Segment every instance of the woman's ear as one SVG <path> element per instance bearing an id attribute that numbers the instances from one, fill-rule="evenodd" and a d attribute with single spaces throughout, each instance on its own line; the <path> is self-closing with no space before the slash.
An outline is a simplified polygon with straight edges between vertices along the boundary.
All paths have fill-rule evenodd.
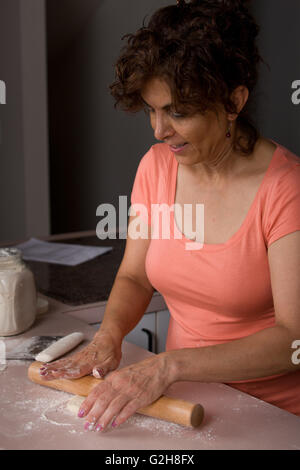
<path id="1" fill-rule="evenodd" d="M 229 120 L 233 120 L 237 118 L 237 116 L 242 110 L 246 104 L 248 100 L 249 96 L 249 91 L 247 87 L 240 85 L 242 86 L 239 86 L 233 91 L 231 95 L 231 99 L 235 105 L 236 107 L 237 113 L 235 114 L 229 114 L 228 117 Z"/>

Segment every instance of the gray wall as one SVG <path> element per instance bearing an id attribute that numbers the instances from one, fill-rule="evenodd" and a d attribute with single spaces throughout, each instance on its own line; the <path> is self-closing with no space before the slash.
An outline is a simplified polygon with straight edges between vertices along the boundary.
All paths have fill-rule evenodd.
<path id="1" fill-rule="evenodd" d="M 141 26 L 144 16 L 161 6 L 171 4 L 171 0 L 0 0 L 0 79 L 5 81 L 7 88 L 7 104 L 0 106 L 0 241 L 20 239 L 29 236 L 47 235 L 49 231 L 49 207 L 48 174 L 51 182 L 51 211 L 52 233 L 95 229 L 97 224 L 96 209 L 99 204 L 110 202 L 117 206 L 119 195 L 129 195 L 139 160 L 154 141 L 151 129 L 145 115 L 129 116 L 115 109 L 107 88 L 113 79 L 113 65 L 119 53 L 122 35 L 134 31 Z M 293 80 L 300 80 L 300 0 L 252 0 L 254 12 L 261 26 L 260 43 L 262 55 L 270 66 L 270 71 L 262 65 L 255 112 L 262 134 L 281 143 L 300 155 L 300 105 L 294 105 L 291 100 Z M 47 138 L 46 60 L 44 2 L 47 8 L 47 20 L 49 100 L 50 157 L 48 170 Z"/>
<path id="2" fill-rule="evenodd" d="M 269 64 L 270 70 L 262 64 L 257 96 L 257 104 L 256 117 L 263 135 L 276 141 L 287 147 L 300 156 L 300 105 L 293 104 L 291 98 L 293 91 L 291 87 L 293 81 L 300 80 L 300 0 L 254 0 L 253 5 L 253 11 L 261 27 L 259 42 L 261 54 L 265 60 Z"/>
<path id="3" fill-rule="evenodd" d="M 50 129 L 52 228 L 53 233 L 95 228 L 97 223 L 96 208 L 100 203 L 112 203 L 118 208 L 118 195 L 129 195 L 139 160 L 154 141 L 151 129 L 144 115 L 130 116 L 115 110 L 107 88 L 113 78 L 113 66 L 122 44 L 120 37 L 126 33 L 134 31 L 141 26 L 144 16 L 159 7 L 170 4 L 170 0 L 85 0 L 76 0 L 72 13 L 73 30 L 67 19 L 71 16 L 71 8 L 68 14 L 69 0 L 48 0 L 49 77 Z M 261 66 L 261 76 L 257 92 L 254 116 L 263 135 L 281 143 L 300 155 L 299 121 L 300 107 L 291 103 L 291 82 L 300 78 L 300 32 L 298 27 L 300 19 L 300 0 L 253 0 L 253 11 L 261 27 L 259 42 L 263 56 L 270 66 L 270 72 L 265 66 Z M 69 30 L 60 26 L 62 22 L 69 25 Z M 76 15 L 82 18 L 82 22 L 76 21 Z M 56 30 L 64 31 L 64 37 L 60 34 Z"/>
<path id="4" fill-rule="evenodd" d="M 1 130 L 0 153 L 0 175 L 1 179 L 0 190 L 0 236 L 2 240 L 7 240 L 19 234 L 24 236 L 25 220 L 25 203 L 24 194 L 25 190 L 24 173 L 24 162 L 22 156 L 22 124 L 21 103 L 22 87 L 21 78 L 20 21 L 19 2 L 15 0 L 5 1 L 1 0 L 0 5 L 0 78 L 6 82 L 6 105 L 0 105 L 0 122 Z"/>
<path id="5" fill-rule="evenodd" d="M 1 129 L 0 152 L 0 242 L 19 240 L 32 235 L 47 235 L 49 231 L 48 150 L 46 78 L 45 35 L 45 15 L 44 0 L 0 0 L 0 79 L 6 83 L 6 104 L 0 106 L 0 125 Z"/>
<path id="6" fill-rule="evenodd" d="M 61 51 L 57 37 L 62 29 L 59 25 L 61 17 L 66 18 L 63 0 L 48 0 L 47 6 L 48 20 L 48 45 L 49 57 L 48 68 L 50 123 L 50 138 L 52 213 L 52 233 L 95 229 L 99 220 L 96 216 L 96 209 L 100 203 L 111 203 L 118 208 L 118 197 L 122 195 L 130 196 L 130 191 L 139 160 L 154 141 L 152 131 L 144 114 L 129 116 L 114 109 L 108 88 L 114 77 L 114 65 L 122 45 L 121 37 L 128 32 L 133 32 L 140 27 L 145 16 L 161 6 L 169 4 L 169 0 L 151 0 L 147 1 L 135 0 L 98 0 L 98 5 L 92 0 L 82 0 L 80 8 L 75 12 L 84 18 L 80 28 L 77 21 L 76 32 L 72 37 L 71 31 L 61 39 Z M 74 15 L 74 10 L 70 8 L 69 15 Z M 92 11 L 88 16 L 89 4 Z M 75 5 L 80 6 L 78 0 Z"/>

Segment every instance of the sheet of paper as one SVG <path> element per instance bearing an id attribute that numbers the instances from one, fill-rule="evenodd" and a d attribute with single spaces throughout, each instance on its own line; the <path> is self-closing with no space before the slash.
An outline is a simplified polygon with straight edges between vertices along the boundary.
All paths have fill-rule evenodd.
<path id="1" fill-rule="evenodd" d="M 15 247 L 18 248 L 22 251 L 22 256 L 24 260 L 37 261 L 71 266 L 75 266 L 85 262 L 105 253 L 112 250 L 112 247 L 99 247 L 89 246 L 47 242 L 32 238 L 27 241 Z"/>

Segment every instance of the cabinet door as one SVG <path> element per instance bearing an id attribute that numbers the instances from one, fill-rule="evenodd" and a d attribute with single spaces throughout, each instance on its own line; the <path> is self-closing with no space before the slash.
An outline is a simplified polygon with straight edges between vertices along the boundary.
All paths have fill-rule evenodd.
<path id="1" fill-rule="evenodd" d="M 168 310 L 163 310 L 156 313 L 156 352 L 159 353 L 165 351 L 165 346 L 166 342 L 169 323 L 170 314 Z"/>
<path id="2" fill-rule="evenodd" d="M 156 332 L 155 323 L 155 319 L 156 313 L 152 313 L 150 314 L 145 314 L 138 324 L 124 339 L 129 342 L 133 343 L 145 349 L 155 353 L 156 351 L 156 337 L 155 330 Z"/>

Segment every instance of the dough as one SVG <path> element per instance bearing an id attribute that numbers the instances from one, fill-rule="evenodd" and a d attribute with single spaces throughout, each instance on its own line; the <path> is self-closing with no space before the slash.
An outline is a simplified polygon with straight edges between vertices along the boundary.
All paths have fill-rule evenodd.
<path id="1" fill-rule="evenodd" d="M 83 341 L 84 337 L 83 333 L 79 332 L 75 332 L 59 340 L 38 354 L 35 358 L 36 361 L 47 363 L 52 361 L 68 352 L 74 348 Z"/>
<path id="2" fill-rule="evenodd" d="M 77 415 L 78 415 L 79 410 L 82 403 L 85 399 L 86 397 L 76 395 L 70 399 L 67 403 L 67 408 L 72 414 Z"/>

